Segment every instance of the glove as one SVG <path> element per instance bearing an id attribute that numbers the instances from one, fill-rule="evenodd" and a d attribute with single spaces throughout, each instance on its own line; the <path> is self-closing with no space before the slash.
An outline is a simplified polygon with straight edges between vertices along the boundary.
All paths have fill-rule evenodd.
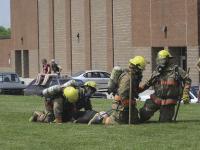
<path id="1" fill-rule="evenodd" d="M 183 92 L 182 99 L 184 103 L 185 104 L 189 104 L 190 100 L 189 91 L 189 89 L 184 88 Z"/>

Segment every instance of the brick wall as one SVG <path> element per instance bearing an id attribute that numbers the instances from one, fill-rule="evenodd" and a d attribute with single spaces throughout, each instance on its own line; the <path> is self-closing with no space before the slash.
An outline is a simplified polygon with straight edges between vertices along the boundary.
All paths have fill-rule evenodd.
<path id="1" fill-rule="evenodd" d="M 36 61 L 38 57 L 38 51 L 36 50 L 30 50 L 29 53 L 29 78 L 35 78 L 37 76 L 39 69 L 38 71 L 37 63 L 33 63 L 36 62 Z"/>
<path id="2" fill-rule="evenodd" d="M 189 0 L 185 1 L 187 2 L 186 5 L 187 5 L 186 7 L 187 11 L 186 15 L 187 27 L 187 43 L 185 43 L 189 46 L 195 46 L 199 45 L 198 40 L 198 9 L 199 9 L 200 12 L 200 8 L 197 7 L 197 0 L 193 0 L 187 1 Z"/>
<path id="3" fill-rule="evenodd" d="M 66 6 L 65 4 L 65 0 L 60 0 L 58 1 L 54 1 L 54 24 L 55 42 L 55 58 L 62 67 L 63 69 L 63 71 L 61 72 L 65 73 L 67 72 L 66 63 L 66 19 L 65 10 Z"/>
<path id="4" fill-rule="evenodd" d="M 151 30 L 150 13 L 151 9 L 150 6 L 150 0 L 133 0 L 131 4 L 132 8 L 132 33 L 133 35 L 132 42 L 135 47 L 139 46 L 137 47 L 151 46 Z"/>
<path id="5" fill-rule="evenodd" d="M 131 0 L 114 0 L 113 3 L 113 22 L 114 40 L 114 65 L 119 65 L 123 67 L 127 67 L 129 59 L 133 57 L 134 55 L 134 51 L 132 45 L 132 21 L 131 4 Z"/>
<path id="6" fill-rule="evenodd" d="M 72 72 L 72 38 L 71 33 L 72 35 L 71 27 L 72 29 L 71 24 L 71 0 L 66 0 L 65 7 L 66 5 L 65 12 L 66 17 L 65 15 L 66 21 L 65 20 L 66 26 L 66 63 L 65 68 L 68 74 L 71 74 Z"/>
<path id="7" fill-rule="evenodd" d="M 185 45 L 186 37 L 186 27 L 185 20 L 186 22 L 185 11 L 185 5 L 184 1 L 180 0 L 171 0 L 165 1 L 167 0 L 162 1 L 152 0 L 151 3 L 151 24 L 152 30 L 151 28 L 152 36 L 152 45 L 155 46 L 164 46 L 162 45 L 171 46 L 180 46 Z M 165 37 L 164 27 L 166 27 L 166 35 Z"/>
<path id="8" fill-rule="evenodd" d="M 37 1 L 33 0 L 22 0 L 14 1 L 16 0 L 11 0 L 11 38 L 13 42 L 11 45 L 12 46 L 11 51 L 11 70 L 12 70 L 17 72 L 15 66 L 15 50 L 28 50 L 29 52 L 29 71 L 26 72 L 29 72 L 31 77 L 36 76 L 36 75 L 38 71 L 38 39 L 38 19 L 37 10 L 38 12 L 37 5 Z M 36 55 L 31 55 L 34 53 Z M 24 68 L 22 68 L 22 72 Z M 24 65 L 23 63 L 22 66 Z"/>
<path id="9" fill-rule="evenodd" d="M 198 33 L 197 31 L 198 35 L 197 34 L 198 37 L 198 46 L 200 42 L 200 0 L 197 0 L 197 14 L 198 18 L 197 16 L 198 24 Z"/>
<path id="10" fill-rule="evenodd" d="M 38 33 L 37 14 L 37 1 L 35 0 L 11 0 L 11 25 L 12 31 L 11 38 L 13 39 L 14 49 L 37 49 L 38 47 Z"/>
<path id="11" fill-rule="evenodd" d="M 106 70 L 107 68 L 107 58 L 106 54 L 107 50 L 107 23 L 106 4 L 106 0 L 92 0 L 91 3 L 91 32 L 92 56 L 92 67 L 93 69 L 97 69 Z"/>
<path id="12" fill-rule="evenodd" d="M 109 0 L 105 1 L 107 2 L 106 6 L 107 14 L 106 12 L 107 16 L 107 71 L 111 71 L 114 65 L 114 39 L 113 34 L 114 36 L 113 29 L 113 0 Z"/>
<path id="13" fill-rule="evenodd" d="M 198 29 L 200 22 L 200 21 L 198 17 L 200 11 L 200 7 L 198 7 L 199 3 L 199 0 L 189 0 L 191 1 L 187 1 L 187 65 L 188 69 L 190 66 L 190 76 L 192 80 L 192 84 L 194 85 L 198 85 L 199 83 L 199 72 L 196 68 L 196 64 L 199 58 L 199 51 L 200 53 L 199 44 L 199 33 L 198 35 L 199 29 Z"/>
<path id="14" fill-rule="evenodd" d="M 119 65 L 127 68 L 129 59 L 136 55 L 143 55 L 151 64 L 148 65 L 144 73 L 144 78 L 148 77 L 151 72 L 152 66 L 152 53 L 151 47 L 187 47 L 187 61 L 188 67 L 191 67 L 191 75 L 195 84 L 199 82 L 198 74 L 195 69 L 195 61 L 199 56 L 198 39 L 199 41 L 199 32 L 198 28 L 200 23 L 198 21 L 200 15 L 199 0 L 111 0 L 40 0 L 38 5 L 39 7 L 39 18 L 37 18 L 37 1 L 33 0 L 12 0 L 12 14 L 12 38 L 14 42 L 12 50 L 28 49 L 30 56 L 30 74 L 36 74 L 38 65 L 33 65 L 32 60 L 40 60 L 45 57 L 49 60 L 55 57 L 59 62 L 63 68 L 63 73 L 69 73 L 87 69 L 101 69 L 110 71 L 113 65 Z M 39 19 L 39 55 L 37 42 L 38 38 L 37 23 L 37 19 Z M 14 53 L 11 51 L 11 62 L 14 62 Z M 163 27 L 166 26 L 167 34 L 164 34 Z M 23 45 L 20 38 L 23 37 Z M 12 69 L 15 65 L 11 63 Z M 79 33 L 79 40 L 77 36 Z"/>
<path id="15" fill-rule="evenodd" d="M 53 55 L 53 46 L 50 44 L 53 43 L 53 42 L 51 34 L 53 33 L 53 29 L 52 31 L 51 29 L 53 17 L 50 13 L 52 10 L 52 1 L 50 0 L 41 0 L 43 1 L 39 1 L 38 7 L 39 15 L 39 55 L 40 71 L 42 68 L 40 67 L 42 67 L 41 63 L 41 59 L 46 58 L 48 62 L 49 61 L 52 59 Z"/>
<path id="16" fill-rule="evenodd" d="M 12 40 L 10 39 L 1 39 L 0 42 L 0 67 L 10 67 L 9 60 L 9 59 L 11 56 L 11 50 Z"/>
<path id="17" fill-rule="evenodd" d="M 190 76 L 192 80 L 192 85 L 198 85 L 199 83 L 199 73 L 197 69 L 196 68 L 196 64 L 199 58 L 199 48 L 198 46 L 196 47 L 187 47 L 187 63 L 188 69 L 190 66 Z"/>
<path id="18" fill-rule="evenodd" d="M 87 39 L 85 38 L 91 38 L 85 36 L 85 10 L 84 8 L 86 0 L 72 0 L 71 3 L 71 16 L 73 16 L 71 19 L 72 37 L 72 72 L 76 72 L 81 70 L 85 70 L 85 42 Z M 78 37 L 78 33 L 79 35 L 79 40 Z"/>

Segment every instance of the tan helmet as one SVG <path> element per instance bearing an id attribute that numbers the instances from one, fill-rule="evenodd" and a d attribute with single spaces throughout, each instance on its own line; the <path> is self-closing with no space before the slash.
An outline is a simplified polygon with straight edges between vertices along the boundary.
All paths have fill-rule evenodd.
<path id="1" fill-rule="evenodd" d="M 70 103 L 74 103 L 78 101 L 79 93 L 78 95 L 78 90 L 71 86 L 69 86 L 65 88 L 63 92 L 64 97 L 67 98 L 67 99 Z"/>
<path id="2" fill-rule="evenodd" d="M 138 67 L 139 69 L 144 70 L 146 65 L 146 62 L 143 56 L 135 56 L 135 57 L 129 60 L 129 63 Z"/>
<path id="3" fill-rule="evenodd" d="M 83 85 L 91 87 L 95 89 L 96 89 L 96 82 L 92 81 L 88 81 Z"/>

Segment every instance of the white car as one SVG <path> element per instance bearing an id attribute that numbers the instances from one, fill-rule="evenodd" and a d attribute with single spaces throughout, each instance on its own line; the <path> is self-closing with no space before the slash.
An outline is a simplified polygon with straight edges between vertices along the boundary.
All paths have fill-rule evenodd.
<path id="1" fill-rule="evenodd" d="M 139 94 L 139 100 L 141 101 L 145 101 L 150 98 L 150 95 L 154 93 L 154 90 L 147 90 Z M 190 90 L 190 103 L 197 103 L 198 99 Z"/>
<path id="2" fill-rule="evenodd" d="M 95 81 L 97 84 L 97 89 L 107 89 L 108 87 L 108 82 L 110 77 L 110 73 L 106 72 L 107 71 L 95 70 L 88 70 L 86 71 L 82 71 L 77 73 L 72 76 L 72 78 L 82 80 L 84 82 L 91 81 Z"/>

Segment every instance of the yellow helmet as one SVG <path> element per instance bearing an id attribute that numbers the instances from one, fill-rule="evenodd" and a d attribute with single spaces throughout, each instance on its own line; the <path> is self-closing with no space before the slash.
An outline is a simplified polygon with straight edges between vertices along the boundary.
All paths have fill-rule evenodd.
<path id="1" fill-rule="evenodd" d="M 144 70 L 146 65 L 146 61 L 145 61 L 144 57 L 140 56 L 135 56 L 135 57 L 129 60 L 129 62 L 130 64 L 138 66 L 139 69 Z"/>
<path id="2" fill-rule="evenodd" d="M 170 54 L 168 50 L 164 49 L 164 50 L 159 51 L 157 57 L 159 59 L 168 58 L 172 58 L 172 55 Z"/>
<path id="3" fill-rule="evenodd" d="M 64 98 L 65 96 L 70 103 L 74 103 L 78 100 L 79 94 L 78 95 L 78 90 L 71 86 L 69 86 L 65 88 L 63 92 Z"/>
<path id="4" fill-rule="evenodd" d="M 88 81 L 83 85 L 91 87 L 95 89 L 96 89 L 96 82 L 92 81 Z"/>

